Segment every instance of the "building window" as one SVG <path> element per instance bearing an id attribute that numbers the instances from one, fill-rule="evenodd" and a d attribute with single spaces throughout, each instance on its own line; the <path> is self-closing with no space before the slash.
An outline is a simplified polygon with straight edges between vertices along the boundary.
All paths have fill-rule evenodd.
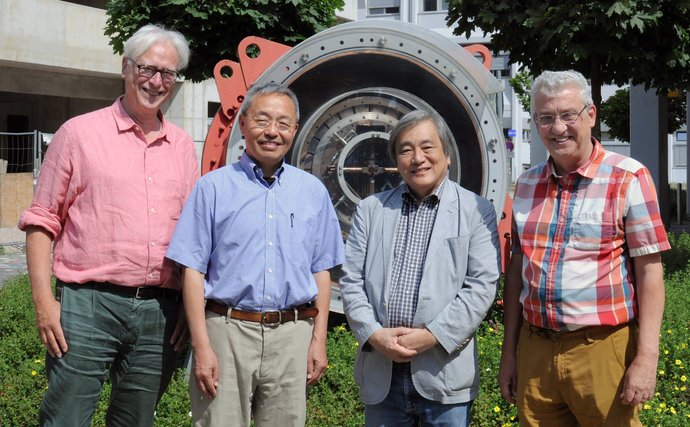
<path id="1" fill-rule="evenodd" d="M 400 13 L 400 0 L 368 0 L 368 14 L 372 15 L 397 14 Z"/>
<path id="2" fill-rule="evenodd" d="M 679 131 L 677 132 L 676 133 L 676 141 L 681 141 L 686 142 L 687 140 L 687 131 Z"/>
<path id="3" fill-rule="evenodd" d="M 673 149 L 673 167 L 687 167 L 687 144 L 674 144 Z"/>
<path id="4" fill-rule="evenodd" d="M 422 0 L 422 11 L 426 12 L 439 11 L 448 11 L 448 1 L 444 0 Z"/>

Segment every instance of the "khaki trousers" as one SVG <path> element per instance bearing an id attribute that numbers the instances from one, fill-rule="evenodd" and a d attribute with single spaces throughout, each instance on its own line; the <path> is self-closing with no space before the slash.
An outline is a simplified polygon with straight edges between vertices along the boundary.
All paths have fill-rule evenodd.
<path id="1" fill-rule="evenodd" d="M 558 336 L 540 336 L 524 322 L 519 336 L 517 360 L 518 390 L 517 401 L 521 426 L 641 426 L 638 416 L 641 405 L 634 407 L 623 405 L 620 399 L 626 370 L 636 354 L 638 331 L 635 321 L 617 327 L 603 326 L 589 327 Z"/>
<path id="2" fill-rule="evenodd" d="M 193 422 L 195 426 L 229 426 L 248 427 L 253 416 L 255 427 L 270 426 L 304 426 L 306 415 L 306 380 L 307 356 L 313 329 L 313 319 L 300 320 L 276 326 L 265 326 L 260 323 L 227 318 L 207 310 L 206 315 L 207 330 L 211 345 L 219 363 L 219 383 L 216 397 L 210 399 L 203 396 L 196 385 L 194 379 L 190 377 L 190 392 Z"/>

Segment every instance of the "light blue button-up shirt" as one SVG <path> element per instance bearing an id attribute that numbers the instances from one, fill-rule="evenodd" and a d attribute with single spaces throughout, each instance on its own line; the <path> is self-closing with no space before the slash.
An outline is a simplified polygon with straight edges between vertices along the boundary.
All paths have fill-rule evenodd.
<path id="1" fill-rule="evenodd" d="M 276 180 L 270 186 L 263 178 L 262 170 L 244 153 L 240 161 L 204 175 L 196 184 L 185 205 L 166 254 L 168 258 L 205 274 L 205 298 L 224 302 L 232 307 L 253 311 L 283 309 L 314 300 L 319 292 L 312 274 L 331 268 L 342 263 L 344 258 L 344 247 L 339 223 L 326 188 L 315 176 L 284 163 L 276 174 Z"/>

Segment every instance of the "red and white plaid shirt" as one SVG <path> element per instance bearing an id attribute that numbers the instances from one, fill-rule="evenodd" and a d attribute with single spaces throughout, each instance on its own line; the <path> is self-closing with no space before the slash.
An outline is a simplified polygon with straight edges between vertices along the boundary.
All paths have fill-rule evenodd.
<path id="1" fill-rule="evenodd" d="M 576 171 L 564 177 L 557 176 L 550 160 L 524 172 L 516 183 L 513 207 L 515 250 L 523 252 L 522 278 L 523 288 L 520 298 L 525 319 L 532 325 L 555 330 L 572 330 L 589 325 L 615 325 L 625 323 L 637 317 L 638 308 L 635 296 L 634 273 L 631 257 L 660 252 L 671 248 L 660 216 L 655 188 L 648 170 L 639 162 L 623 155 L 607 151 L 593 138 L 594 150 L 588 162 Z"/>

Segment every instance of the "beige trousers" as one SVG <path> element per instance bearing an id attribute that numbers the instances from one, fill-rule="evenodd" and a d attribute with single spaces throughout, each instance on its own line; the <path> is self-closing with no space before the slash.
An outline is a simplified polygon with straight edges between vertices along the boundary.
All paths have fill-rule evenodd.
<path id="1" fill-rule="evenodd" d="M 307 356 L 313 328 L 313 319 L 288 322 L 278 326 L 265 326 L 260 323 L 227 318 L 207 310 L 206 317 L 208 336 L 219 363 L 219 383 L 215 398 L 207 398 L 202 395 L 194 380 L 190 378 L 190 392 L 193 422 L 195 426 L 229 426 L 248 427 L 253 416 L 255 427 L 270 426 L 287 426 L 304 427 L 306 415 L 306 378 Z"/>

